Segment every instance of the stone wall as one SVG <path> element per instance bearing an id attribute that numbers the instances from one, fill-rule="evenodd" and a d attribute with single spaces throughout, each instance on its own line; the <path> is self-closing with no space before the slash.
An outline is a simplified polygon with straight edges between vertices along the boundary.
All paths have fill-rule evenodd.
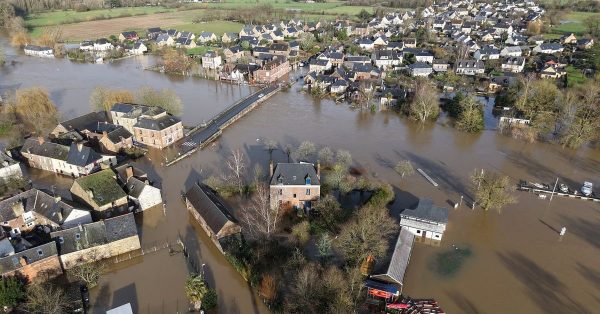
<path id="1" fill-rule="evenodd" d="M 106 244 L 70 253 L 66 254 L 60 255 L 60 261 L 64 269 L 67 270 L 81 264 L 100 260 L 112 257 L 132 251 L 137 250 L 141 248 L 139 237 L 136 235 Z"/>

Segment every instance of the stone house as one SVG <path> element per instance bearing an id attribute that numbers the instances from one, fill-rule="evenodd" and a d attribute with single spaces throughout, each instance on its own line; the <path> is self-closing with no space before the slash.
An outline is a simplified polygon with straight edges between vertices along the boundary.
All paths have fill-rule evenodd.
<path id="1" fill-rule="evenodd" d="M 31 231 L 38 226 L 42 226 L 54 230 L 61 228 L 68 228 L 79 224 L 92 222 L 91 212 L 85 210 L 76 208 L 62 201 L 60 196 L 52 196 L 45 192 L 37 189 L 31 189 L 0 201 L 0 225 L 18 233 L 25 233 Z"/>
<path id="2" fill-rule="evenodd" d="M 235 46 L 223 49 L 223 53 L 227 62 L 230 63 L 234 63 L 240 59 L 244 57 L 244 50 L 238 45 L 236 46 Z"/>
<path id="3" fill-rule="evenodd" d="M 391 69 L 398 65 L 402 64 L 403 58 L 402 60 L 402 55 L 393 50 L 380 50 L 372 53 L 372 59 L 375 65 L 379 68 L 384 70 Z"/>
<path id="4" fill-rule="evenodd" d="M 134 104 L 116 103 L 112 108 L 110 112 L 113 123 L 124 127 L 133 134 L 135 142 L 148 146 L 160 149 L 170 146 L 184 136 L 182 123 L 180 119 L 169 114 L 163 108 Z"/>
<path id="5" fill-rule="evenodd" d="M 290 53 L 290 47 L 288 43 L 283 41 L 278 41 L 269 45 L 269 53 L 273 55 L 288 57 Z"/>
<path id="6" fill-rule="evenodd" d="M 137 211 L 143 211 L 163 203 L 161 190 L 153 186 L 149 180 L 147 173 L 129 164 L 125 164 L 115 168 L 115 171 L 123 188 L 128 195 L 131 202 L 135 203 Z"/>
<path id="7" fill-rule="evenodd" d="M 320 166 L 302 162 L 300 163 L 278 163 L 274 168 L 272 162 L 270 165 L 270 199 L 271 207 L 275 208 L 292 209 L 301 209 L 310 210 L 314 204 L 320 199 Z"/>
<path id="8" fill-rule="evenodd" d="M 205 43 L 218 40 L 217 39 L 217 37 L 214 33 L 210 32 L 203 32 L 199 35 L 198 39 L 198 42 L 203 43 Z"/>
<path id="9" fill-rule="evenodd" d="M 52 232 L 50 235 L 57 245 L 58 249 L 60 262 L 64 270 L 67 270 L 81 264 L 97 261 L 133 251 L 141 248 L 141 246 L 133 213 L 123 215 L 92 223 L 77 226 L 69 229 Z"/>
<path id="10" fill-rule="evenodd" d="M 239 39 L 239 35 L 238 33 L 230 32 L 226 32 L 222 35 L 221 39 L 222 43 L 231 43 L 235 42 Z"/>
<path id="11" fill-rule="evenodd" d="M 106 169 L 96 173 L 76 179 L 71 187 L 70 191 L 74 198 L 94 210 L 95 215 L 102 218 L 121 214 L 129 211 L 128 202 L 128 196 L 118 183 L 116 174 L 110 169 Z"/>
<path id="12" fill-rule="evenodd" d="M 50 242 L 8 255 L 0 257 L 0 268 L 3 276 L 12 276 L 19 275 L 24 277 L 33 282 L 42 282 L 61 275 L 63 272 L 58 255 L 56 242 Z"/>
<path id="13" fill-rule="evenodd" d="M 254 77 L 257 83 L 271 83 L 277 80 L 287 74 L 291 69 L 289 62 L 285 57 L 276 57 L 271 61 L 267 62 L 263 67 L 256 71 L 255 70 Z"/>
<path id="14" fill-rule="evenodd" d="M 158 35 L 156 39 L 156 44 L 160 47 L 166 46 L 170 47 L 175 45 L 175 39 L 167 33 L 163 33 L 159 35 Z"/>
<path id="15" fill-rule="evenodd" d="M 233 236 L 238 236 L 241 232 L 241 228 L 236 219 L 232 216 L 228 206 L 220 199 L 214 191 L 204 184 L 195 183 L 184 195 L 187 209 L 198 222 L 218 249 L 223 252 L 223 245 L 222 241 L 227 238 Z"/>
<path id="16" fill-rule="evenodd" d="M 447 61 L 445 60 L 438 59 L 434 59 L 432 66 L 433 71 L 438 72 L 447 72 L 448 70 L 449 65 Z"/>
<path id="17" fill-rule="evenodd" d="M 423 239 L 441 240 L 446 229 L 446 226 L 448 222 L 449 213 L 448 209 L 435 206 L 431 200 L 425 199 L 420 199 L 417 208 L 413 209 L 406 209 L 400 213 L 400 227 L 409 231 L 417 237 L 421 237 Z"/>
<path id="18" fill-rule="evenodd" d="M 28 138 L 25 142 L 20 152 L 23 157 L 27 160 L 29 166 L 35 168 L 75 177 L 89 174 L 99 169 L 102 163 L 116 164 L 116 157 L 111 157 L 103 156 L 81 143 L 73 143 L 69 146 L 59 144 L 45 141 L 43 138 Z"/>

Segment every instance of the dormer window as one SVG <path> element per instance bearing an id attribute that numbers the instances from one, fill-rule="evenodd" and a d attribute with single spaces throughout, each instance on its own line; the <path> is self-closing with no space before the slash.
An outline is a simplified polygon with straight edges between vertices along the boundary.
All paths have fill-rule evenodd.
<path id="1" fill-rule="evenodd" d="M 277 182 L 280 184 L 283 184 L 283 176 L 279 175 L 277 178 Z"/>
<path id="2" fill-rule="evenodd" d="M 310 176 L 306 176 L 305 181 L 306 185 L 311 185 L 311 180 Z"/>

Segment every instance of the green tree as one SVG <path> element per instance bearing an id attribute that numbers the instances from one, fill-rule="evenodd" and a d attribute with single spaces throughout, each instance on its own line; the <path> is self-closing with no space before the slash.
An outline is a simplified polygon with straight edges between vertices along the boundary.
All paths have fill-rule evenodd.
<path id="1" fill-rule="evenodd" d="M 309 141 L 303 141 L 299 146 L 295 152 L 296 156 L 299 160 L 307 160 L 309 159 L 315 154 L 316 150 L 315 144 Z"/>
<path id="2" fill-rule="evenodd" d="M 544 135 L 553 130 L 557 120 L 557 114 L 559 110 L 557 99 L 560 99 L 560 92 L 555 84 L 549 80 L 536 80 L 529 77 L 522 80 L 522 86 L 520 95 L 516 102 L 516 108 L 522 112 L 526 118 L 531 119 L 531 126 L 538 135 Z"/>
<path id="3" fill-rule="evenodd" d="M 455 124 L 456 128 L 461 131 L 473 133 L 480 132 L 484 127 L 483 110 L 482 106 L 476 99 L 469 95 L 463 99 L 460 103 L 460 112 L 457 120 Z"/>
<path id="4" fill-rule="evenodd" d="M 561 118 L 561 123 L 565 125 L 565 129 L 561 132 L 559 140 L 563 146 L 575 149 L 581 147 L 584 143 L 600 139 L 600 135 L 598 131 L 600 128 L 600 88 L 597 82 L 588 81 L 579 91 L 572 101 L 569 101 L 569 95 L 564 96 L 568 99 L 562 104 L 567 108 L 563 109 L 564 114 Z"/>
<path id="5" fill-rule="evenodd" d="M 314 34 L 313 34 L 309 32 L 305 32 L 300 35 L 299 39 L 299 43 L 302 49 L 303 50 L 307 51 L 311 49 L 314 45 L 316 40 Z"/>
<path id="6" fill-rule="evenodd" d="M 516 200 L 511 193 L 514 189 L 514 185 L 510 183 L 510 179 L 508 176 L 504 176 L 492 171 L 484 171 L 480 172 L 475 170 L 471 176 L 471 178 L 475 195 L 475 202 L 485 210 L 496 209 L 499 211 L 505 206 L 516 202 Z"/>
<path id="7" fill-rule="evenodd" d="M 371 14 L 367 11 L 364 9 L 362 9 L 357 15 L 358 18 L 362 20 L 366 20 L 370 18 L 371 16 Z"/>
<path id="8" fill-rule="evenodd" d="M 320 151 L 319 149 L 318 156 L 319 160 L 324 166 L 328 167 L 332 165 L 334 157 L 334 154 L 330 147 L 323 147 Z"/>
<path id="9" fill-rule="evenodd" d="M 205 296 L 209 290 L 205 281 L 202 275 L 198 274 L 191 274 L 186 281 L 185 286 L 185 293 L 189 300 L 193 303 L 196 308 L 199 308 L 202 301 Z"/>
<path id="10" fill-rule="evenodd" d="M 26 299 L 26 290 L 24 285 L 22 281 L 13 276 L 7 276 L 0 279 L 0 307 L 13 308 Z"/>
<path id="11" fill-rule="evenodd" d="M 328 231 L 332 233 L 337 233 L 339 229 L 339 221 L 341 217 L 342 213 L 342 209 L 340 203 L 331 195 L 327 195 L 321 199 L 313 209 L 315 216 L 314 220 L 319 229 Z"/>
<path id="12" fill-rule="evenodd" d="M 250 48 L 250 44 L 247 40 L 240 42 L 240 46 L 241 46 L 243 50 L 248 51 Z"/>

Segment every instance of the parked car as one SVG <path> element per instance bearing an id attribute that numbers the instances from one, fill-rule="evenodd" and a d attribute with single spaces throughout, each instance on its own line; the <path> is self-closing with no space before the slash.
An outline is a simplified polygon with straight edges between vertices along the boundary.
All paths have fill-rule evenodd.
<path id="1" fill-rule="evenodd" d="M 581 188 L 581 192 L 586 196 L 590 196 L 592 193 L 593 184 L 591 182 L 587 182 L 586 180 Z"/>
<path id="2" fill-rule="evenodd" d="M 569 191 L 569 189 L 567 185 L 565 184 L 561 184 L 560 183 L 559 188 L 562 193 L 568 193 Z"/>

